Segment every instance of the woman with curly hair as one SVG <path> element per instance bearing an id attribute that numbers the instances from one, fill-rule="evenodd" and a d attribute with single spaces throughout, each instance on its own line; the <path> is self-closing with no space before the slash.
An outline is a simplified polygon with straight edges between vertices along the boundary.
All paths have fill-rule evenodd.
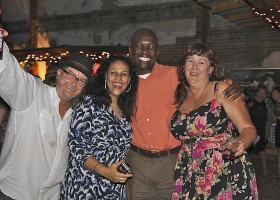
<path id="1" fill-rule="evenodd" d="M 255 173 L 251 162 L 245 150 L 252 144 L 256 137 L 256 130 L 250 119 L 249 115 L 244 102 L 227 100 L 223 95 L 223 90 L 228 87 L 228 83 L 221 81 L 223 77 L 223 68 L 218 64 L 216 54 L 210 46 L 204 43 L 195 43 L 186 47 L 184 61 L 182 65 L 178 67 L 179 79 L 180 82 L 176 92 L 176 98 L 178 107 L 173 116 L 170 123 L 170 128 L 173 136 L 182 142 L 182 146 L 179 152 L 175 169 L 175 184 L 173 192 L 173 200 L 190 199 L 194 200 L 207 199 L 258 199 Z"/>
<path id="2" fill-rule="evenodd" d="M 128 178 L 132 177 L 132 174 L 125 174 L 118 171 L 117 167 L 121 165 L 125 160 L 132 138 L 132 129 L 130 125 L 131 118 L 134 116 L 135 109 L 136 93 L 138 85 L 138 77 L 136 73 L 135 68 L 131 61 L 127 58 L 119 56 L 112 56 L 103 62 L 97 72 L 97 76 L 94 83 L 89 89 L 89 94 L 85 97 L 85 101 L 79 104 L 72 117 L 69 138 L 70 157 L 66 174 L 65 179 L 62 186 L 61 199 L 73 200 L 84 199 L 126 199 L 125 183 Z"/>

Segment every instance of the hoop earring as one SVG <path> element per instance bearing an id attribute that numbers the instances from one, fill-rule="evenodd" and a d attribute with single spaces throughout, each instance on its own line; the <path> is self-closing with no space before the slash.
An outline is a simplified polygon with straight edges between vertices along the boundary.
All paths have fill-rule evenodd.
<path id="1" fill-rule="evenodd" d="M 129 83 L 129 87 L 128 90 L 125 91 L 125 93 L 129 92 L 131 88 L 131 83 Z"/>
<path id="2" fill-rule="evenodd" d="M 107 82 L 105 78 L 105 84 L 104 87 L 106 91 L 107 88 Z"/>

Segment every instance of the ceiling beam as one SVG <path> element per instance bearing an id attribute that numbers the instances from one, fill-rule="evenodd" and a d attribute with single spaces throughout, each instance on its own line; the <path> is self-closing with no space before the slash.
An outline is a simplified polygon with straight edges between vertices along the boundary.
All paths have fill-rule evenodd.
<path id="1" fill-rule="evenodd" d="M 210 4 L 221 2 L 225 0 L 197 0 L 198 3 L 203 3 L 201 4 L 206 3 L 212 3 Z"/>
<path id="2" fill-rule="evenodd" d="M 260 21 L 253 21 L 255 22 L 251 22 L 244 24 L 243 25 L 244 28 L 254 28 L 263 27 L 267 26 L 268 28 L 268 24 L 266 22 Z"/>
<path id="3" fill-rule="evenodd" d="M 208 16 L 208 8 L 204 7 L 203 6 L 202 12 L 202 16 L 201 31 L 201 40 L 204 42 L 206 42 L 207 38 L 207 30 L 208 24 L 207 26 Z"/>
<path id="4" fill-rule="evenodd" d="M 37 29 L 36 25 L 38 20 L 38 11 L 37 13 L 38 7 L 38 0 L 30 0 L 30 25 L 29 29 L 30 33 L 30 45 L 33 47 L 37 47 Z"/>
<path id="5" fill-rule="evenodd" d="M 267 0 L 263 1 L 264 0 L 243 0 L 246 2 L 251 6 L 259 9 L 263 9 L 264 7 L 267 8 L 265 7 L 270 7 L 268 3 L 264 1 L 268 1 Z"/>
<path id="6" fill-rule="evenodd" d="M 256 17 L 251 10 L 247 10 L 243 11 L 235 13 L 230 14 L 228 17 L 229 22 L 236 22 L 245 20 L 253 18 L 257 18 Z"/>
<path id="7" fill-rule="evenodd" d="M 224 12 L 230 10 L 239 9 L 237 8 L 247 7 L 249 6 L 245 1 L 241 0 L 225 0 L 225 1 L 213 4 L 212 4 L 211 8 L 213 13 L 215 14 L 216 13 Z"/>
<path id="8" fill-rule="evenodd" d="M 196 0 L 197 2 L 205 6 L 210 8 L 212 4 L 217 3 L 224 1 L 225 0 Z"/>
<path id="9" fill-rule="evenodd" d="M 259 4 L 260 4 L 264 7 L 268 9 L 272 7 L 273 7 L 274 3 L 274 1 L 262 0 L 257 0 Z M 253 1 L 257 1 L 255 0 L 250 0 Z"/>
<path id="10" fill-rule="evenodd" d="M 211 1 L 212 0 L 197 0 L 198 3 L 203 3 Z"/>

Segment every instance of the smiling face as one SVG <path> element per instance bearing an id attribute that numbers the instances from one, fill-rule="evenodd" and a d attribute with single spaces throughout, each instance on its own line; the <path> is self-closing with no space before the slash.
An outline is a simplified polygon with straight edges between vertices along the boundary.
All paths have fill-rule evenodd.
<path id="1" fill-rule="evenodd" d="M 64 72 L 60 69 L 57 72 L 57 79 L 56 88 L 59 98 L 64 101 L 69 101 L 76 97 L 80 95 L 83 90 L 83 87 L 82 87 L 77 84 L 77 80 L 71 80 L 71 77 Z M 78 78 L 86 81 L 87 79 L 87 78 L 84 74 L 77 70 L 71 67 L 68 67 L 64 69 L 68 71 L 66 72 L 72 72 Z"/>
<path id="2" fill-rule="evenodd" d="M 134 34 L 132 38 L 131 45 L 129 48 L 129 52 L 133 62 L 136 65 L 138 74 L 146 74 L 151 72 L 153 68 L 159 54 L 158 44 L 158 40 L 153 32 L 147 29 L 141 29 Z"/>
<path id="3" fill-rule="evenodd" d="M 106 75 L 106 79 L 108 88 L 109 95 L 112 97 L 110 98 L 118 98 L 124 91 L 129 83 L 130 79 L 129 67 L 128 66 L 125 62 L 118 60 L 110 64 L 110 66 L 107 71 L 105 77 Z"/>
<path id="4" fill-rule="evenodd" d="M 187 57 L 184 67 L 185 73 L 187 80 L 190 85 L 204 83 L 205 81 L 209 81 L 209 76 L 212 72 L 214 68 L 212 67 L 210 67 L 210 62 L 208 58 L 204 56 L 200 56 L 196 54 L 194 54 Z"/>

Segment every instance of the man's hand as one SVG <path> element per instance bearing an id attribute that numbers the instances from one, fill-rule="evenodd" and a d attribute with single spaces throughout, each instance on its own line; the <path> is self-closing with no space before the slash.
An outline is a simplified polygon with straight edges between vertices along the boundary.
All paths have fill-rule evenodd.
<path id="1" fill-rule="evenodd" d="M 237 81 L 229 79 L 225 79 L 224 82 L 226 82 L 230 83 L 230 85 L 227 89 L 226 88 L 223 92 L 225 98 L 231 97 L 232 102 L 233 101 L 239 97 L 240 97 L 240 101 L 244 101 L 245 99 L 245 94 L 243 93 L 243 89 L 239 84 Z"/>

